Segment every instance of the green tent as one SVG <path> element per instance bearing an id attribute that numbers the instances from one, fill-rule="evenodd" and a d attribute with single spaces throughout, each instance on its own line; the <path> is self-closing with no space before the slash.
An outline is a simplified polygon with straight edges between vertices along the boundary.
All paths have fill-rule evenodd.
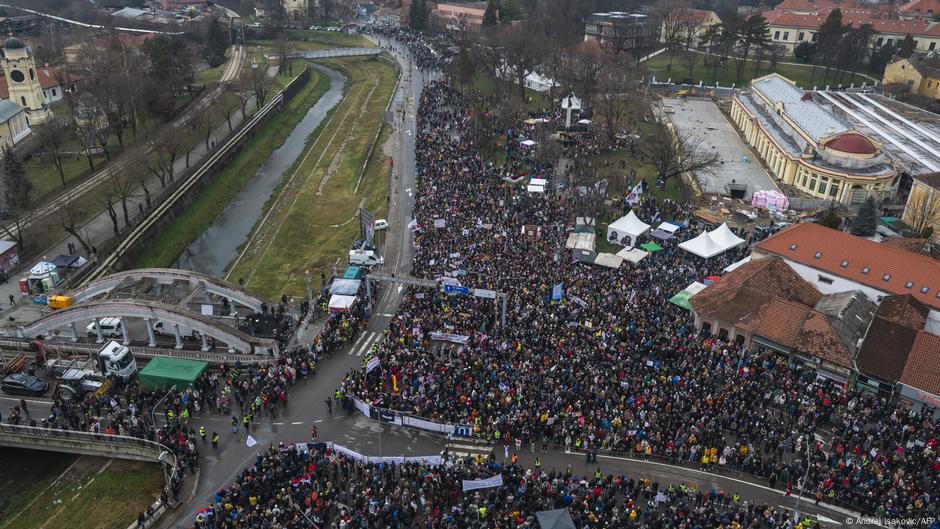
<path id="1" fill-rule="evenodd" d="M 645 250 L 652 252 L 658 251 L 663 249 L 663 247 L 655 243 L 651 242 L 647 242 L 639 246 Z"/>
<path id="2" fill-rule="evenodd" d="M 208 362 L 168 357 L 157 356 L 150 360 L 147 364 L 139 373 L 139 377 L 142 387 L 146 389 L 155 389 L 168 388 L 175 385 L 179 390 L 194 384 L 195 380 L 208 368 Z"/>
<path id="3" fill-rule="evenodd" d="M 683 290 L 679 292 L 667 301 L 678 306 L 691 311 L 692 307 L 691 306 L 690 298 L 705 288 L 707 286 L 697 281 L 692 283 Z"/>

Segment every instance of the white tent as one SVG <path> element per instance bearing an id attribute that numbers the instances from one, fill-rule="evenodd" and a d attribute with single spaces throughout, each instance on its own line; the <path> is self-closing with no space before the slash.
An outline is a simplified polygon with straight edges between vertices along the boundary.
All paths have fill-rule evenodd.
<path id="1" fill-rule="evenodd" d="M 641 261 L 649 255 L 649 252 L 642 250 L 634 248 L 625 248 L 621 250 L 615 255 L 625 260 L 635 264 Z"/>
<path id="2" fill-rule="evenodd" d="M 733 234 L 726 224 L 723 224 L 711 232 L 705 232 L 694 238 L 679 244 L 679 247 L 689 252 L 704 258 L 709 258 L 722 253 L 730 249 L 745 243 L 745 241 Z"/>
<path id="3" fill-rule="evenodd" d="M 607 253 L 598 253 L 596 258 L 594 264 L 611 268 L 616 269 L 620 267 L 624 259 L 615 254 Z"/>
<path id="4" fill-rule="evenodd" d="M 328 307 L 331 312 L 345 312 L 350 310 L 356 299 L 356 296 L 333 294 L 330 299 Z"/>
<path id="5" fill-rule="evenodd" d="M 730 272 L 751 261 L 752 257 L 753 256 L 749 255 L 748 256 L 736 262 L 729 265 L 723 269 L 723 272 Z"/>
<path id="6" fill-rule="evenodd" d="M 673 233 L 678 230 L 681 226 L 671 222 L 663 221 L 657 228 L 658 230 L 662 230 L 669 233 Z"/>
<path id="7" fill-rule="evenodd" d="M 570 232 L 566 242 L 566 249 L 581 249 L 593 251 L 595 250 L 596 242 L 596 235 L 592 233 Z"/>
<path id="8" fill-rule="evenodd" d="M 631 210 L 628 214 L 612 223 L 608 226 L 606 235 L 608 241 L 613 241 L 626 247 L 634 247 L 638 238 L 649 231 L 650 225 L 645 223 L 638 218 L 635 213 Z"/>

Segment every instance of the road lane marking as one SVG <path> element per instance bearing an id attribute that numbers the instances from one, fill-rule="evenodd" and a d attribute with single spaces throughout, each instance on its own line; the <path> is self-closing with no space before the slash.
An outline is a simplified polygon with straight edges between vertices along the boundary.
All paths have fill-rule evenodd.
<path id="1" fill-rule="evenodd" d="M 313 421 L 315 423 L 320 423 L 324 422 L 324 419 L 321 419 Z"/>
<path id="2" fill-rule="evenodd" d="M 303 424 L 303 421 L 295 421 L 290 423 L 293 425 L 299 425 Z"/>

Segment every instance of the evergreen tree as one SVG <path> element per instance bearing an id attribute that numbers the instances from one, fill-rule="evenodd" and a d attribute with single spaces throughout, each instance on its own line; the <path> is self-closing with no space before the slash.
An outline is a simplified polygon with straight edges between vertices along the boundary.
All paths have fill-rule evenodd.
<path id="1" fill-rule="evenodd" d="M 828 80 L 829 72 L 835 65 L 835 61 L 842 44 L 843 39 L 847 28 L 842 23 L 842 13 L 840 9 L 836 8 L 829 13 L 826 19 L 820 26 L 818 33 L 817 49 L 822 63 L 825 67 L 825 72 L 824 83 Z"/>
<path id="2" fill-rule="evenodd" d="M 877 218 L 876 205 L 873 197 L 868 197 L 865 203 L 860 209 L 858 214 L 854 220 L 852 228 L 852 233 L 861 236 L 870 236 L 875 234 L 877 225 Z"/>
<path id="3" fill-rule="evenodd" d="M 898 50 L 898 56 L 905 58 L 909 58 L 913 53 L 915 49 L 915 43 L 913 38 L 909 33 L 901 43 Z"/>
<path id="4" fill-rule="evenodd" d="M 812 63 L 817 51 L 815 44 L 805 41 L 798 44 L 794 49 L 794 57 L 804 64 L 808 64 Z"/>
<path id="5" fill-rule="evenodd" d="M 817 223 L 821 225 L 826 226 L 833 229 L 837 229 L 842 225 L 842 220 L 834 208 L 830 208 L 826 213 Z"/>
<path id="6" fill-rule="evenodd" d="M 8 148 L 4 152 L 3 167 L 2 196 L 5 207 L 16 215 L 21 211 L 27 208 L 29 195 L 32 189 L 33 185 L 26 177 L 24 168 L 12 149 Z"/>
<path id="7" fill-rule="evenodd" d="M 210 23 L 207 34 L 206 41 L 206 59 L 210 67 L 215 67 L 225 63 L 225 52 L 228 46 L 228 39 L 218 19 L 213 19 Z"/>
<path id="8" fill-rule="evenodd" d="M 409 11 L 410 28 L 418 30 L 422 30 L 426 29 L 430 11 L 428 6 L 426 0 L 414 0 L 411 5 Z"/>
<path id="9" fill-rule="evenodd" d="M 491 27 L 496 25 L 498 21 L 497 16 L 497 12 L 498 6 L 496 0 L 490 0 L 487 4 L 487 6 L 483 16 L 482 22 L 482 26 L 487 27 Z"/>

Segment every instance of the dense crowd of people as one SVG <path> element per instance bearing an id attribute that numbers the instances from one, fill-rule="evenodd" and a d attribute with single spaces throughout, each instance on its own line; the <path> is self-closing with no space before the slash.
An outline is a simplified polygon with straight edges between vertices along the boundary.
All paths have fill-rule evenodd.
<path id="1" fill-rule="evenodd" d="M 232 485 L 217 491 L 211 504 L 197 515 L 194 529 L 231 529 L 245 527 L 277 527 L 288 529 L 315 527 L 338 529 L 371 528 L 482 529 L 514 527 L 538 529 L 537 512 L 566 507 L 577 527 L 593 528 L 668 529 L 707 527 L 762 529 L 794 527 L 788 514 L 775 506 L 749 503 L 734 492 L 714 489 L 697 489 L 685 483 L 657 483 L 620 475 L 605 475 L 597 469 L 591 476 L 576 476 L 570 467 L 563 471 L 534 469 L 498 464 L 492 458 L 481 460 L 468 458 L 448 466 L 413 463 L 397 464 L 372 464 L 353 459 L 321 445 L 271 445 L 257 454 L 254 464 L 243 470 Z M 488 478 L 501 475 L 503 486 L 463 491 L 463 481 Z M 810 529 L 819 525 L 809 520 L 800 520 L 796 527 Z"/>
<path id="2" fill-rule="evenodd" d="M 818 377 L 813 370 L 770 352 L 750 352 L 697 331 L 689 313 L 665 301 L 693 281 L 703 281 L 745 254 L 746 249 L 733 250 L 707 262 L 677 249 L 677 243 L 694 235 L 687 206 L 648 198 L 634 207 L 642 218 L 672 220 L 685 227 L 640 264 L 613 270 L 573 262 L 563 245 L 575 217 L 584 214 L 570 195 L 528 194 L 524 188 L 506 185 L 502 168 L 484 160 L 475 146 L 464 96 L 443 81 L 427 87 L 419 104 L 416 155 L 418 168 L 414 276 L 510 293 L 506 326 L 500 328 L 498 307 L 489 299 L 412 289 L 406 296 L 378 353 L 382 369 L 351 371 L 344 381 L 344 391 L 371 403 L 445 423 L 471 426 L 478 437 L 507 444 L 540 442 L 584 450 L 601 449 L 743 471 L 767 478 L 774 486 L 796 487 L 808 471 L 804 490 L 818 498 L 874 513 L 935 513 L 940 485 L 940 462 L 937 458 L 937 423 L 874 395 L 850 391 Z M 466 337 L 456 351 L 444 354 L 430 336 L 433 331 Z M 562 299 L 552 299 L 553 286 L 562 284 Z"/>

